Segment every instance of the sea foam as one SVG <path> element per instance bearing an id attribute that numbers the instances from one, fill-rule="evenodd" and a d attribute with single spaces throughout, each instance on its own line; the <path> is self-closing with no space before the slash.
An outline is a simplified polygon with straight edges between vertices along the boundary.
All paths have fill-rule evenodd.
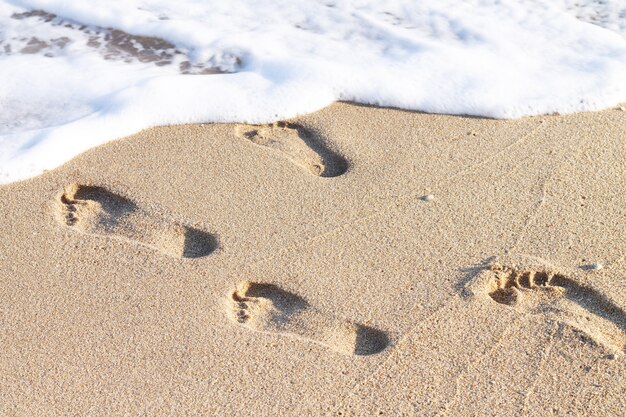
<path id="1" fill-rule="evenodd" d="M 201 122 L 232 122 L 265 123 L 313 112 L 338 99 L 429 112 L 505 118 L 603 109 L 626 101 L 626 4 L 620 0 L 448 0 L 426 1 L 396 0 L 324 0 L 221 1 L 211 0 L 40 0 L 20 1 L 0 0 L 0 184 L 27 178 L 57 166 L 92 147 L 155 125 Z"/>

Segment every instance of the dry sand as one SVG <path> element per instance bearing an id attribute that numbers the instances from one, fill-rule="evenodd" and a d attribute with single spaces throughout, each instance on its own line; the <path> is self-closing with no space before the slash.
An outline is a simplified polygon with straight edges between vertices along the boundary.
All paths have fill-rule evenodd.
<path id="1" fill-rule="evenodd" d="M 626 114 L 621 110 L 505 121 L 423 114 L 339 103 L 317 113 L 271 126 L 199 125 L 154 128 L 89 151 L 65 165 L 32 180 L 0 187 L 0 416 L 399 415 L 430 416 L 547 415 L 622 416 L 626 407 L 626 283 L 625 276 Z"/>

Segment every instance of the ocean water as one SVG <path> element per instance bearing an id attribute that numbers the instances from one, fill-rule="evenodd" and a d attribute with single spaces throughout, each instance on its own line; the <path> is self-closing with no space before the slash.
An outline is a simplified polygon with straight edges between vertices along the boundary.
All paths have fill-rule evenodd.
<path id="1" fill-rule="evenodd" d="M 315 111 L 339 99 L 429 112 L 505 118 L 603 109 L 626 101 L 626 1 L 622 0 L 345 0 L 243 0 L 235 1 L 197 0 L 0 0 L 0 184 L 25 179 L 53 168 L 92 147 L 151 126 L 195 122 L 232 122 L 265 123 Z"/>

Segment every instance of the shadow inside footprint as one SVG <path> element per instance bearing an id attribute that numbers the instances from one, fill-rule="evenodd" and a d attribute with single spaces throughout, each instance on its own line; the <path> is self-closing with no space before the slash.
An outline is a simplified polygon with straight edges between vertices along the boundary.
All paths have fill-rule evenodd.
<path id="1" fill-rule="evenodd" d="M 240 135 L 254 143 L 280 152 L 294 163 L 301 166 L 314 175 L 322 177 L 334 177 L 344 174 L 348 168 L 347 160 L 324 145 L 323 140 L 303 127 L 292 123 L 278 122 L 270 125 L 256 126 L 239 126 L 238 130 Z"/>
<path id="2" fill-rule="evenodd" d="M 389 339 L 386 333 L 372 327 L 344 320 L 325 313 L 309 305 L 307 301 L 298 295 L 282 289 L 274 284 L 245 281 L 238 285 L 236 290 L 230 296 L 230 310 L 234 317 L 235 321 L 249 329 L 263 332 L 283 334 L 301 338 L 326 346 L 341 353 L 356 355 L 369 355 L 381 352 L 389 345 Z"/>
<path id="3" fill-rule="evenodd" d="M 243 301 L 252 298 L 264 298 L 270 301 L 275 308 L 287 313 L 294 313 L 308 307 L 308 303 L 301 297 L 295 294 L 282 289 L 274 284 L 264 283 L 249 282 L 247 286 L 243 287 L 243 291 L 238 290 L 233 293 L 233 298 Z"/>
<path id="4" fill-rule="evenodd" d="M 67 188 L 65 192 L 61 195 L 61 201 L 65 206 L 67 210 L 66 218 L 68 225 L 72 225 L 78 222 L 77 210 L 78 210 L 77 204 L 88 201 L 93 201 L 98 203 L 103 215 L 97 217 L 100 226 L 107 228 L 116 227 L 118 220 L 139 208 L 130 200 L 126 198 L 112 193 L 101 187 L 93 186 L 88 186 L 74 185 Z"/>
<path id="5" fill-rule="evenodd" d="M 207 232 L 195 228 L 185 227 L 185 236 L 182 255 L 183 258 L 198 258 L 206 256 L 213 252 L 218 246 L 218 242 L 215 236 Z"/>
<path id="6" fill-rule="evenodd" d="M 214 236 L 204 231 L 164 219 L 158 215 L 149 213 L 139 207 L 129 199 L 109 191 L 103 187 L 87 185 L 74 184 L 66 188 L 59 198 L 56 214 L 60 222 L 81 233 L 106 236 L 128 240 L 157 250 L 169 256 L 180 258 L 196 258 L 205 256 L 216 250 L 218 243 Z"/>
<path id="7" fill-rule="evenodd" d="M 612 302 L 604 295 L 590 288 L 581 285 L 571 279 L 559 274 L 554 274 L 546 284 L 562 287 L 566 290 L 565 296 L 590 312 L 607 320 L 610 321 L 618 327 L 626 334 L 626 312 L 620 307 Z"/>
<path id="8" fill-rule="evenodd" d="M 356 325 L 356 338 L 354 352 L 355 355 L 370 355 L 378 353 L 384 350 L 389 345 L 390 341 L 388 336 L 386 333 L 372 327 L 361 325 Z"/>

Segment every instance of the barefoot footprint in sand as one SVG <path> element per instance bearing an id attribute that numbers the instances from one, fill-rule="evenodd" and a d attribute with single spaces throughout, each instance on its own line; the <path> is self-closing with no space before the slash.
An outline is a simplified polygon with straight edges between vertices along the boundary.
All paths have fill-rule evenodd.
<path id="1" fill-rule="evenodd" d="M 75 184 L 67 187 L 56 202 L 55 214 L 59 222 L 78 232 L 93 235 L 98 235 L 130 241 L 151 248 L 171 257 L 182 258 L 195 258 L 205 256 L 215 250 L 217 246 L 216 238 L 209 233 L 174 222 L 168 221 L 160 216 L 149 213 L 139 207 L 129 199 L 113 193 L 102 187 L 79 185 Z"/>
<path id="2" fill-rule="evenodd" d="M 255 331 L 281 334 L 307 340 L 327 347 L 344 354 L 355 355 L 370 355 L 382 351 L 389 343 L 387 335 L 382 331 L 366 326 L 348 321 L 326 314 L 310 305 L 302 297 L 284 290 L 273 284 L 244 281 L 237 286 L 236 290 L 231 293 L 228 299 L 228 309 L 232 319 L 248 329 Z"/>
<path id="3" fill-rule="evenodd" d="M 532 268 L 520 269 L 493 263 L 470 287 L 482 287 L 493 301 L 528 312 L 538 314 L 556 314 L 604 345 L 613 349 L 624 351 L 626 347 L 626 315 L 623 309 L 609 300 L 606 296 L 590 287 L 582 285 L 566 275 L 541 268 Z"/>
<path id="4" fill-rule="evenodd" d="M 347 172 L 347 163 L 344 159 L 327 148 L 309 132 L 297 125 L 283 122 L 278 122 L 270 125 L 260 126 L 241 125 L 237 127 L 238 135 L 258 145 L 264 146 L 282 154 L 294 163 L 300 166 L 314 175 L 322 177 L 335 177 Z"/>

